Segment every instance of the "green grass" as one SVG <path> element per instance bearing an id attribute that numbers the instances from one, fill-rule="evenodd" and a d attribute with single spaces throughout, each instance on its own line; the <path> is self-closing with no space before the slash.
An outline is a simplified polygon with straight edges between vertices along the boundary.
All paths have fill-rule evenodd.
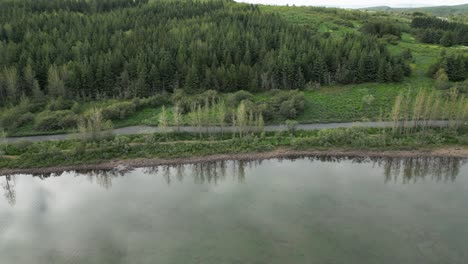
<path id="1" fill-rule="evenodd" d="M 413 36 L 407 33 L 402 34 L 402 39 L 397 46 L 389 45 L 390 51 L 395 53 L 400 52 L 404 49 L 410 49 L 413 55 L 414 61 L 412 65 L 413 69 L 413 76 L 414 76 L 420 79 L 427 78 L 427 72 L 429 68 L 432 64 L 436 63 L 439 58 L 441 53 L 444 48 L 439 45 L 435 45 L 419 43 L 416 40 Z M 451 48 L 449 49 L 455 49 Z"/>
<path id="2" fill-rule="evenodd" d="M 305 91 L 306 101 L 306 105 L 305 112 L 297 118 L 302 123 L 335 122 L 363 121 L 368 120 L 378 120 L 381 118 L 387 118 L 381 113 L 390 113 L 393 106 L 396 96 L 402 92 L 406 92 L 409 89 L 416 91 L 421 88 L 431 87 L 431 80 L 419 81 L 413 78 L 409 78 L 403 83 L 390 83 L 386 84 L 374 83 L 340 86 L 324 87 L 317 91 Z M 369 105 L 363 104 L 363 97 L 369 94 L 376 99 Z"/>
<path id="3" fill-rule="evenodd" d="M 148 125 L 157 126 L 158 123 L 157 118 L 161 111 L 161 108 L 146 108 L 139 111 L 137 111 L 133 114 L 129 116 L 129 117 L 122 120 L 117 120 L 113 122 L 114 127 L 123 127 L 139 125 Z"/>
<path id="4" fill-rule="evenodd" d="M 347 32 L 353 32 L 359 24 L 358 22 L 354 20 L 341 18 L 340 15 L 344 11 L 331 9 L 325 10 L 321 8 L 311 7 L 278 6 L 262 5 L 260 7 L 263 12 L 274 12 L 281 15 L 287 22 L 294 24 L 311 28 L 323 33 L 326 32 L 334 33 L 340 35 Z M 349 25 L 343 25 L 346 23 L 352 23 Z"/>

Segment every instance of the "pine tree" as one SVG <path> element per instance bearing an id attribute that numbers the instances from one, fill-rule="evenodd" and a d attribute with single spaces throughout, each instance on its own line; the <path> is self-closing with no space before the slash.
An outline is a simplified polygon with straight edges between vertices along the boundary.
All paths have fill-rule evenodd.
<path id="1" fill-rule="evenodd" d="M 196 66 L 193 64 L 191 68 L 189 70 L 186 77 L 185 84 L 185 91 L 189 93 L 193 93 L 199 90 L 200 86 L 200 80 Z"/>
<path id="2" fill-rule="evenodd" d="M 49 67 L 47 82 L 47 87 L 48 95 L 49 95 L 56 98 L 59 97 L 65 97 L 65 84 L 60 75 L 59 68 L 55 65 L 53 65 Z"/>
<path id="3" fill-rule="evenodd" d="M 149 96 L 149 86 L 147 82 L 147 74 L 148 76 L 146 65 L 143 61 L 140 61 L 139 65 L 138 66 L 138 74 L 137 79 L 135 84 L 136 86 L 136 94 L 134 94 L 134 97 L 144 97 Z"/>
<path id="4" fill-rule="evenodd" d="M 381 60 L 379 64 L 379 65 L 377 73 L 377 82 L 382 83 L 386 82 L 386 62 L 383 60 Z"/>
<path id="5" fill-rule="evenodd" d="M 18 74 L 16 68 L 12 67 L 8 68 L 5 68 L 3 72 L 3 76 L 5 85 L 6 98 L 11 102 L 16 102 L 19 97 L 19 81 Z"/>
<path id="6" fill-rule="evenodd" d="M 35 78 L 35 74 L 30 64 L 28 64 L 24 67 L 23 72 L 23 93 L 27 95 L 33 94 L 32 93 L 35 88 L 35 84 L 37 81 Z"/>
<path id="7" fill-rule="evenodd" d="M 130 79 L 128 71 L 126 69 L 120 74 L 119 81 L 119 97 L 122 98 L 128 98 L 130 95 Z"/>

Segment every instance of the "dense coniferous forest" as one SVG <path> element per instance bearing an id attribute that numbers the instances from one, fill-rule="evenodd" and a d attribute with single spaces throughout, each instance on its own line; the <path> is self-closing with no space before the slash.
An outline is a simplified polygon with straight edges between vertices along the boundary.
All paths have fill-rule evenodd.
<path id="1" fill-rule="evenodd" d="M 446 21 L 435 17 L 417 16 L 412 20 L 411 27 L 416 29 L 416 34 L 421 42 L 425 43 L 434 44 L 440 44 L 444 46 L 449 47 L 455 45 L 468 45 L 468 25 L 460 23 Z"/>
<path id="2" fill-rule="evenodd" d="M 146 0 L 91 0 L 4 0 L 0 4 L 0 104 L 14 104 L 24 97 L 61 97 L 73 99 L 116 98 L 145 97 L 181 89 L 193 94 L 207 90 L 230 92 L 241 90 L 264 91 L 275 89 L 301 89 L 308 83 L 325 85 L 337 83 L 343 84 L 369 82 L 399 82 L 410 73 L 410 68 L 401 55 L 392 55 L 374 36 L 349 33 L 342 37 L 325 35 L 309 27 L 301 27 L 287 23 L 278 14 L 260 12 L 258 6 L 239 4 L 229 1 L 157 1 L 149 4 Z"/>

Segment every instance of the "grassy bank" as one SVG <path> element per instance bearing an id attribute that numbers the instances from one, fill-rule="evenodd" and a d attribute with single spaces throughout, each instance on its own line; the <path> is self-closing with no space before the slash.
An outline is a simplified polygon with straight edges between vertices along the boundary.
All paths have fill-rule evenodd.
<path id="1" fill-rule="evenodd" d="M 1 150 L 3 154 L 0 158 L 0 169 L 25 168 L 41 168 L 55 166 L 70 166 L 84 164 L 94 164 L 112 160 L 119 160 L 143 158 L 160 158 L 165 159 L 191 157 L 200 157 L 221 154 L 260 153 L 281 149 L 286 149 L 302 151 L 313 150 L 330 150 L 338 148 L 345 150 L 381 151 L 402 150 L 428 150 L 447 146 L 465 148 L 468 144 L 468 136 L 466 129 L 435 129 L 414 131 L 410 133 L 396 134 L 389 129 L 359 128 L 351 128 L 349 129 L 339 129 L 315 131 L 306 131 L 275 133 L 253 133 L 240 138 L 232 134 L 222 134 L 202 135 L 186 133 L 180 133 L 108 137 L 97 141 L 75 140 L 40 142 L 36 143 L 24 142 L 2 145 Z"/>

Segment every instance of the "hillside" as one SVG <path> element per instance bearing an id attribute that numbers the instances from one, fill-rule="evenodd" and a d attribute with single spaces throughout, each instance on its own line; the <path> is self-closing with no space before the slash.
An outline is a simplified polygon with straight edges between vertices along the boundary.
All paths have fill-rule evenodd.
<path id="1" fill-rule="evenodd" d="M 381 6 L 375 7 L 363 8 L 363 10 L 373 11 L 392 12 L 421 12 L 431 14 L 436 16 L 445 17 L 468 14 L 468 4 L 462 4 L 464 5 L 446 6 L 423 7 L 419 8 L 394 8 L 387 6 Z"/>
<path id="2" fill-rule="evenodd" d="M 435 83 L 428 72 L 441 69 L 441 53 L 456 54 L 465 48 L 456 44 L 466 40 L 453 38 L 446 49 L 436 41 L 423 43 L 415 32 L 440 34 L 444 30 L 431 28 L 411 29 L 411 17 L 395 14 L 377 13 L 329 8 L 251 5 L 219 0 L 207 1 L 149 1 L 110 0 L 106 1 L 44 0 L 0 1 L 0 89 L 0 126 L 11 135 L 50 134 L 76 131 L 87 117 L 97 111 L 115 127 L 134 125 L 160 125 L 160 113 L 166 112 L 171 120 L 168 124 L 192 124 L 199 118 L 200 111 L 225 112 L 224 118 L 216 120 L 215 124 L 231 123 L 235 121 L 232 116 L 241 102 L 246 102 L 246 112 L 271 124 L 284 123 L 287 119 L 306 123 L 388 119 L 396 97 L 410 88 L 412 97 L 419 88 L 432 89 Z M 465 72 L 452 73 L 447 67 L 448 79 L 457 74 L 457 80 L 463 80 Z M 458 27 L 449 33 L 457 36 Z M 464 63 L 462 58 L 454 63 Z M 204 120 L 205 125 L 214 121 Z"/>

